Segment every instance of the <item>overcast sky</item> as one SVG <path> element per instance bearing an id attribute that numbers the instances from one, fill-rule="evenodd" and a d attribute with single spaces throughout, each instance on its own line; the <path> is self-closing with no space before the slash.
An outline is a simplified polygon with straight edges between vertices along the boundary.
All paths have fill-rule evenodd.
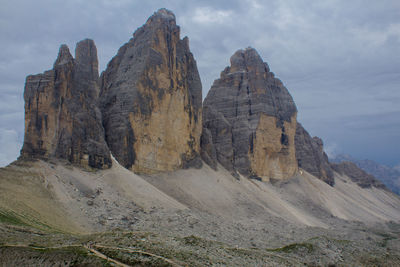
<path id="1" fill-rule="evenodd" d="M 181 37 L 189 36 L 191 50 L 196 58 L 203 84 L 203 98 L 207 93 L 212 83 L 229 63 L 230 56 L 239 48 L 254 47 L 291 92 L 299 110 L 298 119 L 309 132 L 322 138 L 329 154 L 348 153 L 359 159 L 370 159 L 390 165 L 400 163 L 400 0 L 365 1 L 361 0 L 326 0 L 322 1 L 300 0 L 287 1 L 269 0 L 212 0 L 201 1 L 179 0 L 172 1 L 114 0 L 0 0 L 0 167 L 16 159 L 23 141 L 24 123 L 23 93 L 25 77 L 51 68 L 56 58 L 60 44 L 66 43 L 73 53 L 76 42 L 91 37 L 97 44 L 101 71 L 116 53 L 119 47 L 130 39 L 134 31 L 143 24 L 150 15 L 159 8 L 165 7 L 173 11 L 181 28 Z"/>

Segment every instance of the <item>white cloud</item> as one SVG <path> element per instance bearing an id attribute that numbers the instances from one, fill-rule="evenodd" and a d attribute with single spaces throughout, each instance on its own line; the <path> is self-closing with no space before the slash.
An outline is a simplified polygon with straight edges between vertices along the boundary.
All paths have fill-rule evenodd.
<path id="1" fill-rule="evenodd" d="M 339 151 L 338 145 L 334 143 L 325 143 L 324 146 L 324 150 L 328 157 L 328 158 L 332 159 L 336 157 L 334 156 L 337 156 Z"/>
<path id="2" fill-rule="evenodd" d="M 231 16 L 233 12 L 229 10 L 215 10 L 209 7 L 199 7 L 201 8 L 196 8 L 194 13 L 193 20 L 195 22 L 202 24 L 225 23 L 227 23 L 227 21 Z"/>

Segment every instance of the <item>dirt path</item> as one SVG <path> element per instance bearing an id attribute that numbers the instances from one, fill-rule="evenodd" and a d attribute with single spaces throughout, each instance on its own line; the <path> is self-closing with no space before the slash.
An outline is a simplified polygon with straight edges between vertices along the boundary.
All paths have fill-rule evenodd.
<path id="1" fill-rule="evenodd" d="M 3 247 L 18 247 L 29 248 L 38 250 L 53 249 L 58 249 L 70 247 L 82 247 L 93 253 L 94 255 L 98 257 L 106 260 L 110 262 L 112 262 L 118 266 L 125 267 L 132 267 L 129 265 L 125 264 L 102 253 L 93 247 L 111 249 L 129 252 L 130 253 L 136 253 L 145 255 L 157 258 L 169 263 L 173 266 L 179 267 L 183 267 L 182 266 L 171 260 L 162 256 L 143 251 L 139 250 L 135 250 L 127 248 L 113 247 L 98 245 L 89 246 L 87 245 L 69 245 L 49 247 L 38 247 L 19 244 L 4 244 L 0 246 Z"/>
<path id="2" fill-rule="evenodd" d="M 100 258 L 104 259 L 110 262 L 112 262 L 118 266 L 125 267 L 132 267 L 129 265 L 127 265 L 117 260 L 111 258 L 107 256 L 100 252 L 99 251 L 87 246 L 84 246 L 85 248 L 91 252 L 96 256 Z"/>
<path id="3" fill-rule="evenodd" d="M 1 247 L 13 247 L 28 248 L 37 250 L 54 249 L 58 249 L 70 247 L 82 247 L 88 250 L 98 257 L 114 263 L 118 266 L 127 267 L 132 267 L 109 257 L 96 250 L 85 245 L 67 245 L 63 246 L 43 247 L 38 247 L 25 245 L 13 244 L 3 244 L 5 245 L 1 245 Z"/>
<path id="4" fill-rule="evenodd" d="M 162 256 L 139 250 L 135 250 L 127 248 L 113 247 L 99 245 L 95 245 L 95 247 L 112 249 L 116 250 L 125 251 L 131 253 L 137 253 L 141 254 L 146 255 L 157 258 L 169 263 L 174 266 L 178 267 L 182 267 L 182 266 L 171 260 Z M 126 264 L 125 266 L 127 266 Z"/>

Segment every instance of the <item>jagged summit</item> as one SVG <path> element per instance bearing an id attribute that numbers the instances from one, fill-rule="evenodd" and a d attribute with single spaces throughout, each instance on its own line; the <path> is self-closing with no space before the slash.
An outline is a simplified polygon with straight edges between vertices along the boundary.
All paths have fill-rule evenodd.
<path id="1" fill-rule="evenodd" d="M 176 18 L 174 13 L 171 11 L 165 8 L 161 8 L 155 12 L 154 13 L 147 21 L 146 24 L 150 24 L 154 22 L 165 21 L 170 21 L 175 23 L 176 22 Z"/>
<path id="2" fill-rule="evenodd" d="M 148 45 L 154 42 L 162 42 L 165 37 L 167 42 L 175 42 L 180 39 L 180 27 L 176 23 L 175 15 L 170 11 L 166 9 L 160 9 L 151 16 L 148 19 L 144 25 L 140 27 L 134 32 L 133 37 L 135 37 L 129 41 L 131 42 L 135 42 L 135 45 Z"/>
<path id="3" fill-rule="evenodd" d="M 144 40 L 149 40 L 153 38 L 152 33 L 163 31 L 161 32 L 169 32 L 173 36 L 180 39 L 180 27 L 176 23 L 176 19 L 174 13 L 164 8 L 157 10 L 152 16 L 150 16 L 144 25 L 136 30 L 133 34 L 134 38 L 129 41 L 131 42 L 135 41 L 140 41 L 144 42 Z"/>
<path id="4" fill-rule="evenodd" d="M 59 52 L 56 60 L 54 64 L 54 66 L 66 64 L 74 60 L 67 45 L 66 44 L 62 44 L 59 49 Z"/>
<path id="5" fill-rule="evenodd" d="M 230 61 L 231 65 L 229 68 L 229 72 L 232 73 L 238 71 L 253 71 L 251 70 L 262 72 L 269 72 L 269 68 L 267 64 L 262 59 L 258 53 L 254 48 L 250 47 L 249 47 L 245 49 L 241 49 L 237 51 L 231 56 Z"/>

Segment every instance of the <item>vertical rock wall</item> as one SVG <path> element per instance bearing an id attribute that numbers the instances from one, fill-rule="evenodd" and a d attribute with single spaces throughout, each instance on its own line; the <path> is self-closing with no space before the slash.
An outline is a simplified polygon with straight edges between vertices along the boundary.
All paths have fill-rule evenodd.
<path id="1" fill-rule="evenodd" d="M 175 17 L 173 13 L 165 9 L 160 9 L 140 28 L 136 30 L 132 39 L 122 47 L 108 65 L 102 76 L 101 99 L 101 106 L 106 134 L 106 139 L 112 153 L 121 164 L 127 168 L 139 173 L 152 173 L 162 171 L 170 171 L 193 165 L 201 165 L 200 156 L 200 140 L 202 125 L 202 87 L 195 60 L 189 49 L 188 38 L 180 39 L 180 29 L 176 24 Z"/>
<path id="2" fill-rule="evenodd" d="M 60 158 L 84 167 L 103 168 L 109 168 L 111 164 L 110 154 L 104 139 L 104 131 L 101 121 L 101 114 L 97 103 L 99 90 L 98 79 L 99 79 L 98 70 L 97 50 L 93 41 L 87 39 L 78 43 L 76 49 L 76 59 L 72 57 L 67 46 L 62 44 L 53 69 L 37 75 L 27 76 L 24 95 L 25 103 L 25 134 L 24 143 L 21 153 L 21 158 Z"/>

